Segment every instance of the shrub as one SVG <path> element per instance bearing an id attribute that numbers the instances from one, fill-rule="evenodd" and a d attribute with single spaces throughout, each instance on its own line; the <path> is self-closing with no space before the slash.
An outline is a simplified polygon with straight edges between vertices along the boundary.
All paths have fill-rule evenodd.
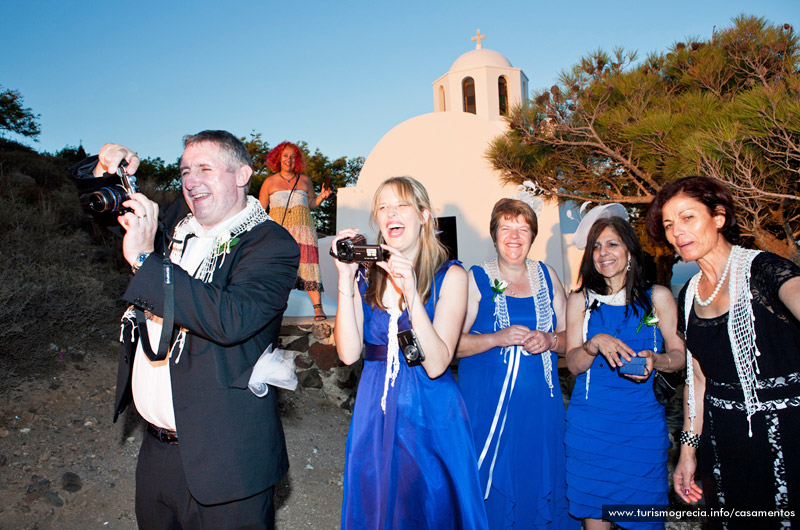
<path id="1" fill-rule="evenodd" d="M 0 144 L 0 248 L 3 258 L 0 262 L 0 388 L 17 378 L 49 373 L 59 365 L 58 359 L 68 347 L 85 348 L 93 339 L 116 334 L 122 307 L 120 297 L 127 277 L 126 270 L 119 262 L 119 242 L 98 232 L 80 210 L 75 187 L 66 179 L 67 164 L 54 157 L 12 148 L 5 142 Z"/>

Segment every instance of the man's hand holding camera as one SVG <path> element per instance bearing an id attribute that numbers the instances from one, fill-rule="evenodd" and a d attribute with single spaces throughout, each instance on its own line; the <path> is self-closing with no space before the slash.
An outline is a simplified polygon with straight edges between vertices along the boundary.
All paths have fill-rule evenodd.
<path id="1" fill-rule="evenodd" d="M 126 231 L 122 246 L 124 258 L 133 266 L 139 255 L 152 252 L 154 248 L 154 241 L 158 223 L 158 205 L 141 193 L 133 193 L 122 205 L 130 210 L 118 216 L 118 222 Z M 102 147 L 98 155 L 98 163 L 93 172 L 96 178 L 106 173 L 115 173 L 124 161 L 128 164 L 124 169 L 128 175 L 133 175 L 141 162 L 135 152 L 124 146 L 109 143 Z"/>
<path id="2" fill-rule="evenodd" d="M 100 177 L 107 173 L 115 173 L 124 159 L 127 164 L 126 171 L 129 175 L 133 175 L 140 164 L 140 160 L 138 156 L 135 152 L 124 146 L 116 144 L 108 143 L 102 146 L 98 154 L 98 163 L 93 172 L 95 177 Z"/>

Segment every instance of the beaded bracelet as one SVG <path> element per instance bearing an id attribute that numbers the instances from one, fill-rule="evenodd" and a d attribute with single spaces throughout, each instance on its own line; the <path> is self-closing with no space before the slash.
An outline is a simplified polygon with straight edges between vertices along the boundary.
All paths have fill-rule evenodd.
<path id="1" fill-rule="evenodd" d="M 696 434 L 686 431 L 681 431 L 679 438 L 680 444 L 692 447 L 697 448 L 699 447 L 700 435 Z"/>

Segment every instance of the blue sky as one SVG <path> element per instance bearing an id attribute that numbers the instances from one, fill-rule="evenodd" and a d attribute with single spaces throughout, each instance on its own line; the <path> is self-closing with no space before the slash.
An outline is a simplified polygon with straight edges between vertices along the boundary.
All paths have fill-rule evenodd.
<path id="1" fill-rule="evenodd" d="M 208 128 L 221 128 L 243 137 L 256 130 L 273 146 L 284 139 L 304 140 L 330 157 L 367 155 L 383 135 L 402 121 L 434 110 L 431 83 L 445 72 L 459 55 L 475 47 L 471 39 L 478 27 L 487 36 L 482 45 L 502 53 L 529 77 L 531 90 L 552 86 L 561 71 L 570 68 L 583 55 L 599 48 L 610 51 L 615 45 L 638 51 L 640 58 L 688 37 L 710 38 L 712 27 L 725 28 L 738 13 L 762 16 L 774 23 L 788 22 L 800 31 L 800 0 L 674 0 L 669 2 L 561 0 L 495 1 L 315 1 L 291 3 L 230 1 L 85 1 L 4 0 L 0 17 L 0 85 L 23 92 L 25 104 L 41 115 L 42 134 L 38 143 L 26 142 L 37 149 L 54 152 L 65 146 L 82 144 L 94 154 L 106 140 L 127 144 L 144 156 L 159 156 L 170 162 L 180 155 L 182 135 Z"/>

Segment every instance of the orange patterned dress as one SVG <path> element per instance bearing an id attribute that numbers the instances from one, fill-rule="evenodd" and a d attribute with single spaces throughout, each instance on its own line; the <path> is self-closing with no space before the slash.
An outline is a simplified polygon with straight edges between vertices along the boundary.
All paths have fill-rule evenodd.
<path id="1" fill-rule="evenodd" d="M 293 193 L 289 190 L 274 191 L 270 196 L 270 217 L 288 230 L 300 247 L 301 255 L 295 289 L 305 291 L 323 291 L 319 262 L 317 235 L 315 224 L 308 205 L 308 196 L 306 191 L 295 189 Z"/>

